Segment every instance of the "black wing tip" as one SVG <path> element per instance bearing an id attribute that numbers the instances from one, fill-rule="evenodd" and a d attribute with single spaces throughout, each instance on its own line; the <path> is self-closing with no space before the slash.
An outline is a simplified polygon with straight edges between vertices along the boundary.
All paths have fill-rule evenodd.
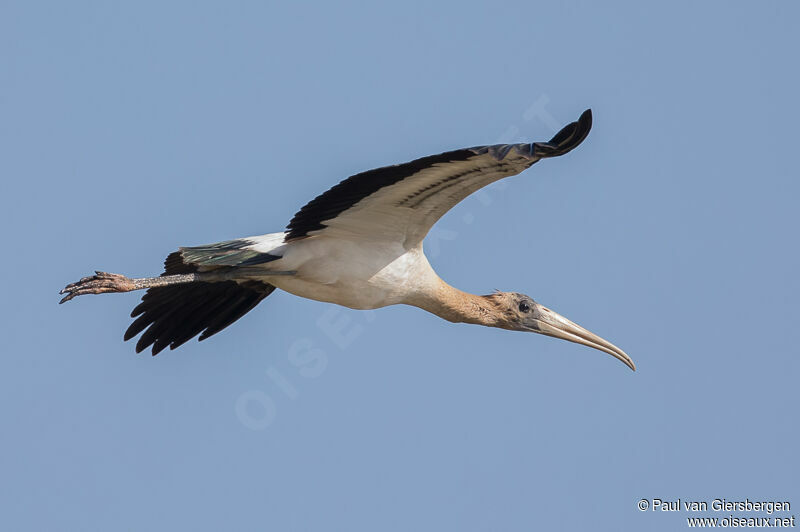
<path id="1" fill-rule="evenodd" d="M 567 125 L 563 128 L 549 141 L 545 143 L 534 143 L 533 146 L 534 155 L 542 158 L 559 156 L 567 153 L 575 148 L 583 142 L 590 132 L 592 125 L 592 113 L 591 109 L 586 109 L 580 116 L 578 120 Z"/>
<path id="2" fill-rule="evenodd" d="M 136 353 L 141 353 L 152 346 L 151 355 L 155 356 L 168 347 L 173 350 L 199 334 L 202 341 L 226 328 L 251 310 L 274 290 L 274 286 L 258 281 L 250 281 L 239 283 L 232 281 L 223 281 L 216 283 L 200 282 L 180 285 L 150 288 L 133 314 L 138 316 L 125 332 L 123 340 L 127 341 L 142 333 L 135 346 Z"/>

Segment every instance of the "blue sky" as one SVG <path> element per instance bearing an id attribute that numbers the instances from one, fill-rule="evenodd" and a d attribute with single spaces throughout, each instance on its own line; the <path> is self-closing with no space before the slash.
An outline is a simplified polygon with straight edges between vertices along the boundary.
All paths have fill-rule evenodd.
<path id="1" fill-rule="evenodd" d="M 4 2 L 0 19 L 0 172 L 4 251 L 2 317 L 0 517 L 6 530 L 682 530 L 690 513 L 639 512 L 641 498 L 788 500 L 800 506 L 798 483 L 798 221 L 798 7 L 795 3 L 684 2 L 664 4 L 568 2 L 346 4 L 21 2 Z M 177 247 L 281 230 L 303 203 L 352 173 L 456 148 L 503 141 L 542 141 L 591 106 L 595 127 L 581 148 L 471 197 L 443 218 L 426 245 L 433 266 L 451 285 L 480 294 L 495 289 L 521 291 L 624 348 L 639 365 L 635 374 L 607 355 L 553 338 L 444 322 L 413 307 L 357 312 L 277 293 L 217 337 L 157 356 L 139 355 L 121 338 L 139 294 L 83 298 L 59 307 L 57 289 L 96 269 L 141 276 L 159 273 L 163 258 Z"/>

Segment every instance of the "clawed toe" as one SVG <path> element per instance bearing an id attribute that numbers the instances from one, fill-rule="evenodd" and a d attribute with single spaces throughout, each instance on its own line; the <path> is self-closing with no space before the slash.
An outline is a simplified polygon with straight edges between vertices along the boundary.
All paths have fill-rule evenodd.
<path id="1" fill-rule="evenodd" d="M 78 282 L 69 284 L 63 289 L 58 294 L 68 294 L 60 300 L 59 304 L 62 304 L 80 295 L 91 294 L 97 294 L 113 292 L 126 292 L 133 289 L 133 284 L 130 279 L 122 275 L 107 272 L 95 271 L 96 275 L 82 278 Z"/>

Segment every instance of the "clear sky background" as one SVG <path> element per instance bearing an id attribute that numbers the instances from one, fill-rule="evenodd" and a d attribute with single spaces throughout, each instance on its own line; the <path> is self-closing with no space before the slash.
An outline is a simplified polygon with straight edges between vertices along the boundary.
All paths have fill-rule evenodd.
<path id="1" fill-rule="evenodd" d="M 798 166 L 800 10 L 795 2 L 671 2 L 666 4 L 570 2 L 457 3 L 300 4 L 249 2 L 3 2 L 0 12 L 0 224 L 3 236 L 0 381 L 0 528 L 7 530 L 684 530 L 688 513 L 639 512 L 641 498 L 789 500 L 800 515 L 798 402 L 799 184 Z M 637 361 L 636 374 L 606 354 L 542 336 L 448 323 L 412 307 L 393 307 L 366 314 L 277 293 L 217 337 L 151 358 L 121 340 L 140 293 L 85 298 L 58 307 L 58 289 L 95 269 L 141 276 L 160 273 L 163 257 L 178 247 L 282 230 L 303 203 L 352 173 L 456 148 L 505 141 L 543 141 L 590 106 L 595 127 L 581 147 L 470 198 L 443 218 L 425 245 L 433 265 L 447 282 L 471 292 L 522 291 L 620 346 Z"/>

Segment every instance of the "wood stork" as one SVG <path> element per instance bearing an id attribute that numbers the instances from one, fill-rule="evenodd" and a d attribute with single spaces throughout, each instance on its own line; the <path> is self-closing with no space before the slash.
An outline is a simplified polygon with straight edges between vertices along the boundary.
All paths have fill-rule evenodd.
<path id="1" fill-rule="evenodd" d="M 350 177 L 306 204 L 290 221 L 286 231 L 193 247 L 183 247 L 166 257 L 164 273 L 160 277 L 134 278 L 99 271 L 63 288 L 61 304 L 79 295 L 148 290 L 130 315 L 135 319 L 124 335 L 125 341 L 144 331 L 136 345 L 137 353 L 151 346 L 153 356 L 168 346 L 174 349 L 199 334 L 201 341 L 219 332 L 256 306 L 277 288 L 305 298 L 338 304 L 355 309 L 371 309 L 398 304 L 413 305 L 451 321 L 538 333 L 582 344 L 613 355 L 635 371 L 634 362 L 621 349 L 520 293 L 502 292 L 479 296 L 460 291 L 439 278 L 424 255 L 422 241 L 434 223 L 468 195 L 497 180 L 520 173 L 541 159 L 563 155 L 578 146 L 588 136 L 592 121 L 591 110 L 586 110 L 576 122 L 568 124 L 548 142 L 479 146 L 424 157 L 408 163 L 370 170 Z"/>

